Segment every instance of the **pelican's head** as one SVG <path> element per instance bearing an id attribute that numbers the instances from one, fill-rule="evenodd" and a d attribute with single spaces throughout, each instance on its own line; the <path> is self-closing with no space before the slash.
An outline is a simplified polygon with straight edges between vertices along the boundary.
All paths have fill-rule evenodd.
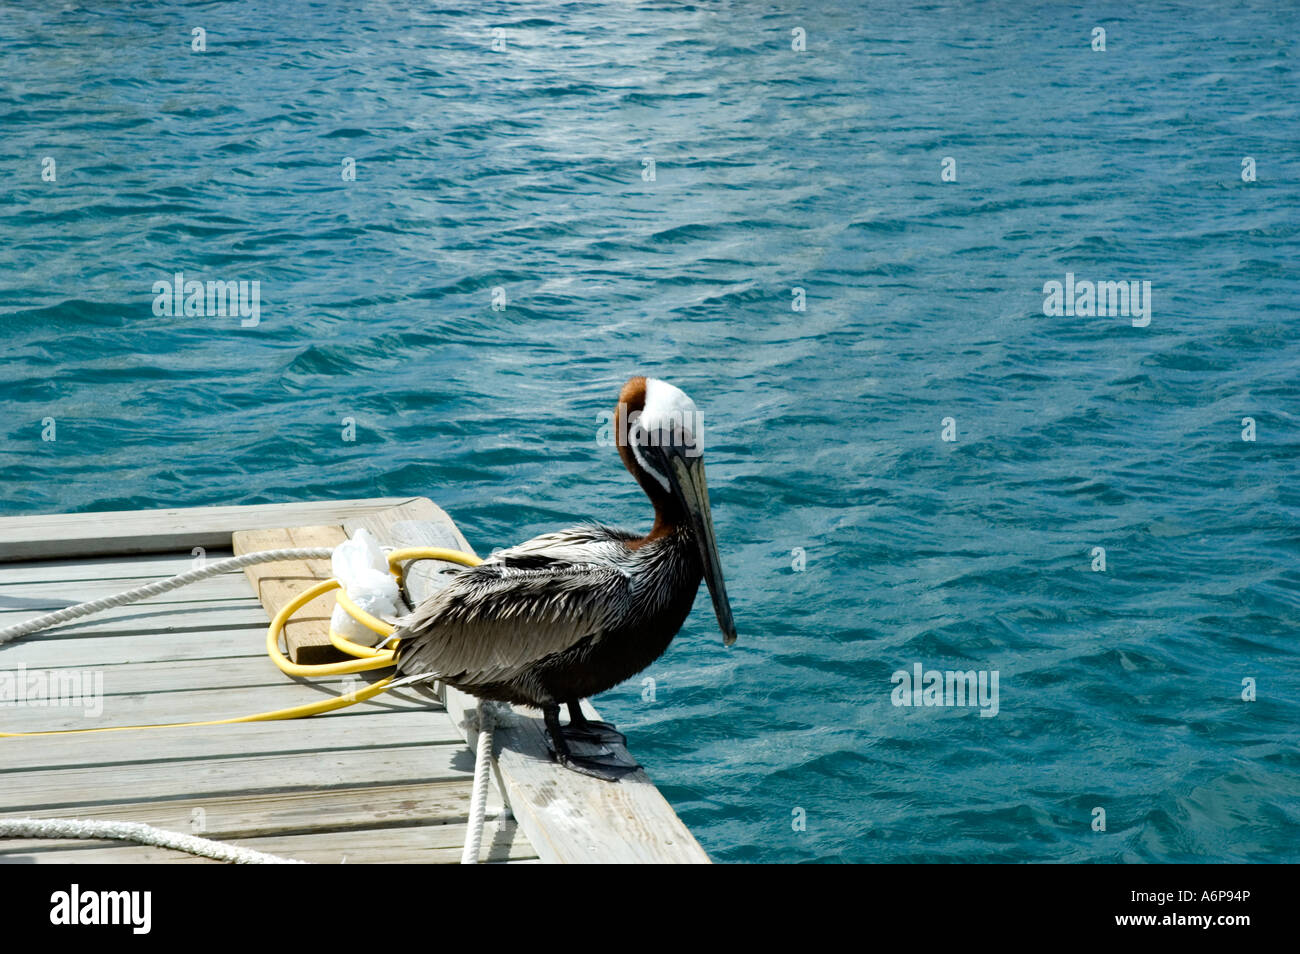
<path id="1" fill-rule="evenodd" d="M 626 466 L 656 506 L 656 530 L 685 525 L 690 530 L 701 555 L 703 570 L 725 645 L 733 644 L 737 635 L 723 577 L 711 515 L 703 462 L 703 430 L 699 410 L 689 396 L 673 385 L 655 378 L 633 377 L 623 387 L 615 413 L 615 431 L 619 452 Z"/>

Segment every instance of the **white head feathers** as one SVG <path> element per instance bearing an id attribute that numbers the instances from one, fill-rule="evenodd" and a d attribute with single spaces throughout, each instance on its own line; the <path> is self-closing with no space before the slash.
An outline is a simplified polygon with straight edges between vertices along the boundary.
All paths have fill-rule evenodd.
<path id="1" fill-rule="evenodd" d="M 665 488 L 670 489 L 665 475 L 647 461 L 641 450 L 648 446 L 672 446 L 686 448 L 687 456 L 699 456 L 703 449 L 703 428 L 699 410 L 691 398 L 675 386 L 659 379 L 646 378 L 644 410 L 635 418 L 629 443 L 638 463 Z"/>

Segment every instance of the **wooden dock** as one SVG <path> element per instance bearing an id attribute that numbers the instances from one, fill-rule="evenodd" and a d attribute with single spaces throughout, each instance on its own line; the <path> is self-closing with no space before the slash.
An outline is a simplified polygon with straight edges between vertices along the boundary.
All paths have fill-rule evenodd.
<path id="1" fill-rule="evenodd" d="M 306 719 L 230 725 L 0 738 L 0 817 L 107 819 L 140 822 L 309 862 L 457 863 L 465 840 L 474 760 L 476 700 L 451 689 L 441 698 L 430 689 L 405 687 L 339 711 Z M 0 645 L 0 679 L 59 679 L 88 689 L 77 705 L 47 705 L 29 695 L 22 705 L 0 698 L 0 732 L 25 732 L 218 719 L 307 703 L 358 689 L 385 674 L 292 680 L 275 668 L 263 652 L 268 611 L 288 588 L 310 586 L 320 567 L 282 568 L 276 573 L 229 572 L 155 598 L 115 609 Z M 0 518 L 0 626 L 177 574 L 256 543 L 340 538 L 364 526 L 386 544 L 471 549 L 450 518 L 425 497 L 236 507 Z M 550 760 L 538 712 L 517 709 L 495 733 L 493 780 L 480 860 L 489 862 L 708 863 L 707 856 L 642 770 L 612 784 L 563 770 Z M 204 862 L 190 855 L 120 842 L 0 839 L 0 863 L 72 863 Z M 439 564 L 424 560 L 411 566 L 406 585 L 417 602 L 440 584 Z M 87 702 L 98 685 L 98 704 Z"/>

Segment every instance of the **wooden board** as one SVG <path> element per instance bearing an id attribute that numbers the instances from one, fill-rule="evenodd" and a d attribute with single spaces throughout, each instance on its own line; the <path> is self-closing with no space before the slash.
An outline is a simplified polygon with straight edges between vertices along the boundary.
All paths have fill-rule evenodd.
<path id="1" fill-rule="evenodd" d="M 209 660 L 219 662 L 232 656 L 258 657 L 270 665 L 264 650 L 266 624 L 263 611 L 259 608 L 247 612 L 256 615 L 251 623 L 220 628 L 203 628 L 174 632 L 102 632 L 98 635 L 84 636 L 74 631 L 61 636 L 35 635 L 0 645 L 0 668 L 26 667 L 63 668 L 75 663 L 78 667 L 111 665 L 124 662 L 165 663 L 175 660 Z"/>
<path id="2" fill-rule="evenodd" d="M 517 709 L 510 724 L 500 726 L 495 733 L 496 779 L 510 809 L 543 862 L 554 863 L 708 863 L 710 859 L 642 769 L 614 783 L 588 777 L 561 768 L 552 760 L 539 713 Z M 443 546 L 473 552 L 450 518 L 430 501 L 422 512 L 432 515 L 422 520 L 408 520 L 412 506 L 396 513 L 378 513 L 344 523 L 349 530 L 363 522 L 384 543 L 400 547 Z M 414 602 L 425 599 L 447 582 L 439 561 L 421 561 L 407 569 L 406 586 Z M 444 695 L 448 713 L 465 732 L 469 746 L 475 745 L 474 720 L 468 717 L 477 706 L 477 700 L 448 686 Z M 593 720 L 600 717 L 590 703 L 583 703 L 584 712 Z"/>
<path id="3" fill-rule="evenodd" d="M 134 585 L 131 581 L 149 582 L 179 574 L 196 568 L 195 556 L 188 552 L 182 553 L 138 555 L 51 560 L 33 560 L 0 563 L 0 585 L 32 583 L 48 583 L 53 584 L 120 580 L 123 584 L 116 592 Z M 232 556 L 228 544 L 221 548 L 208 548 L 203 558 L 210 561 Z M 218 579 L 243 578 L 240 570 L 221 575 Z"/>
<path id="4" fill-rule="evenodd" d="M 153 602 L 136 603 L 108 608 L 88 617 L 61 624 L 20 640 L 50 640 L 83 638 L 98 634 L 132 636 L 148 633 L 164 633 L 180 635 L 199 630 L 218 628 L 261 628 L 262 639 L 249 642 L 255 647 L 264 645 L 268 619 L 260 604 L 249 595 L 235 600 L 222 600 L 194 603 L 166 599 L 166 595 Z M 41 614 L 28 611 L 0 612 L 0 625 L 7 625 Z"/>
<path id="5" fill-rule="evenodd" d="M 310 586 L 333 577 L 329 559 L 264 562 L 246 567 L 244 571 L 269 619 Z M 336 601 L 333 593 L 326 593 L 313 600 L 296 612 L 284 629 L 285 652 L 293 662 L 312 665 L 346 660 L 350 657 L 334 647 L 329 638 L 329 623 Z M 231 543 L 235 555 L 275 549 L 333 547 L 347 540 L 347 535 L 340 526 L 306 526 L 302 527 L 238 531 L 232 534 Z"/>
<path id="6" fill-rule="evenodd" d="M 246 756 L 233 755 L 217 758 L 185 759 L 178 754 L 183 736 L 177 736 L 165 760 L 133 763 L 129 772 L 106 772 L 97 766 L 26 771 L 6 776 L 0 805 L 6 812 L 38 814 L 45 808 L 78 807 L 116 802 L 161 801 L 209 796 L 230 796 L 298 790 L 307 791 L 349 787 L 358 788 L 357 797 L 364 801 L 364 790 L 382 780 L 383 784 L 416 784 L 461 779 L 468 788 L 472 775 L 473 756 L 460 745 L 415 745 L 399 747 L 370 747 Z"/>
<path id="7" fill-rule="evenodd" d="M 470 791 L 459 779 L 443 782 L 368 787 L 362 800 L 353 789 L 298 792 L 242 793 L 235 795 L 192 798 L 170 802 L 122 802 L 114 804 L 41 809 L 42 817 L 117 820 L 148 824 L 216 839 L 259 837 L 271 829 L 282 835 L 296 835 L 320 829 L 376 829 L 381 827 L 464 823 L 468 815 Z M 488 816 L 502 813 L 501 799 L 489 800 Z M 22 817 L 21 813 L 0 810 L 0 818 Z M 12 842 L 0 839 L 0 851 L 11 850 Z"/>
<path id="8" fill-rule="evenodd" d="M 351 682 L 344 677 L 332 681 L 318 680 L 297 682 L 286 680 L 249 686 L 159 692 L 166 684 L 164 680 L 150 691 L 115 695 L 107 693 L 112 683 L 103 684 L 103 697 L 85 706 L 82 692 L 95 694 L 100 674 L 95 673 L 91 685 L 75 684 L 75 691 L 64 694 L 73 698 L 61 705 L 34 704 L 0 708 L 0 731 L 9 732 L 53 731 L 191 722 L 213 721 L 294 706 L 319 703 L 363 689 L 369 682 L 358 678 Z M 428 709 L 429 703 L 408 695 L 405 702 L 397 695 L 384 694 L 355 704 L 355 708 L 362 712 Z M 166 741 L 155 735 L 149 737 L 151 745 Z"/>
<path id="9" fill-rule="evenodd" d="M 229 549 L 231 535 L 237 531 L 311 525 L 340 525 L 346 518 L 389 509 L 413 498 L 377 498 L 373 499 L 134 511 L 43 515 L 0 518 L 0 562 L 13 561 L 177 551 L 191 552 L 192 548 Z"/>
<path id="10" fill-rule="evenodd" d="M 314 719 L 205 727 L 203 731 L 159 730 L 146 745 L 138 733 L 102 733 L 90 739 L 82 735 L 28 737 L 0 740 L 0 790 L 12 772 L 97 766 L 108 772 L 129 773 L 131 765 L 177 758 L 202 759 L 322 752 L 327 750 L 438 744 L 454 745 L 459 750 L 462 737 L 446 718 L 431 718 L 428 710 L 412 707 L 402 711 L 357 706 Z M 0 792 L 0 806 L 7 803 Z"/>
<path id="11" fill-rule="evenodd" d="M 395 863 L 418 864 L 459 862 L 468 826 L 463 823 L 410 827 L 337 831 L 232 839 L 231 843 L 288 858 L 320 864 Z M 0 853 L 0 863 L 41 864 L 100 864 L 215 863 L 208 860 L 162 849 L 141 846 L 49 848 L 49 842 L 16 842 L 17 851 Z M 513 820 L 487 821 L 482 838 L 484 857 L 491 862 L 532 859 L 537 856 Z M 104 842 L 61 842 L 71 846 L 100 845 Z"/>
<path id="12" fill-rule="evenodd" d="M 130 580 L 87 580 L 75 582 L 44 580 L 15 581 L 7 578 L 6 570 L 24 564 L 0 564 L 0 612 L 28 611 L 34 615 L 68 607 L 78 602 L 109 597 L 130 588 L 175 574 L 162 572 L 141 578 L 138 582 Z M 132 604 L 136 606 L 164 603 L 174 604 L 237 600 L 255 603 L 255 597 L 248 590 L 243 573 L 238 571 L 197 581 L 181 589 L 143 599 Z"/>

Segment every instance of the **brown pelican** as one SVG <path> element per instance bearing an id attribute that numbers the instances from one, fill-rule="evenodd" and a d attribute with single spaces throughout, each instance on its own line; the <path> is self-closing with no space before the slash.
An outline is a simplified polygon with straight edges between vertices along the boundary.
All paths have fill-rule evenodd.
<path id="1" fill-rule="evenodd" d="M 626 740 L 612 725 L 584 719 L 579 700 L 609 689 L 645 669 L 664 652 L 690 612 L 702 577 L 707 583 L 726 646 L 737 639 L 713 529 L 703 463 L 700 418 L 694 402 L 678 388 L 655 378 L 633 377 L 622 389 L 613 422 L 619 456 L 654 505 L 655 522 L 645 535 L 593 523 L 546 534 L 494 554 L 478 566 L 459 571 L 446 586 L 398 622 L 400 672 L 432 675 L 479 698 L 540 707 L 556 761 L 569 769 L 613 781 L 637 767 L 611 752 L 607 743 Z M 560 705 L 566 705 L 571 719 L 564 726 L 559 721 Z"/>

